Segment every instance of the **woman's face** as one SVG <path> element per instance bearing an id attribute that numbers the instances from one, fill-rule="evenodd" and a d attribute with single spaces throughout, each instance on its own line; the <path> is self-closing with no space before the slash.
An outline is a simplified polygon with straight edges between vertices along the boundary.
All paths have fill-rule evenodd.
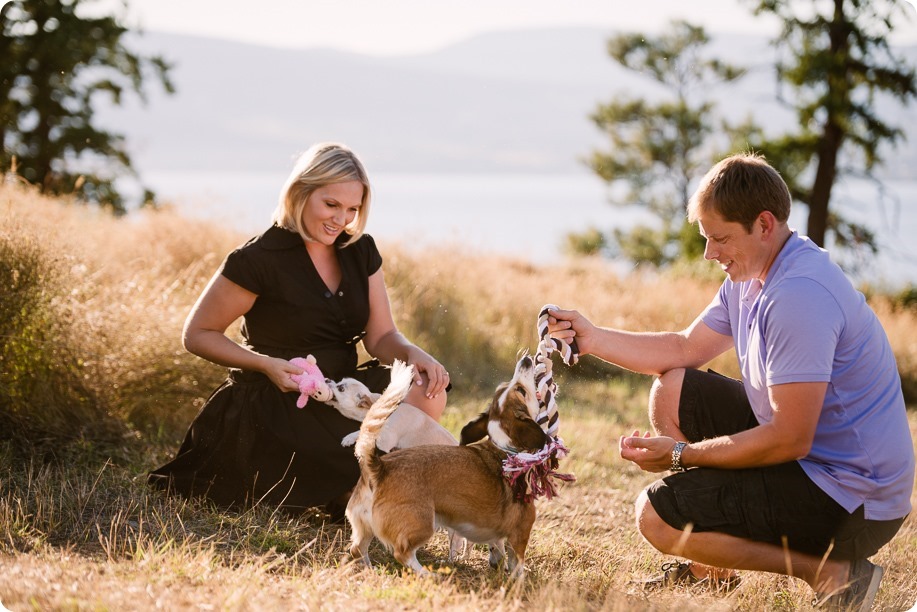
<path id="1" fill-rule="evenodd" d="M 326 245 L 332 245 L 347 225 L 351 223 L 361 209 L 364 190 L 363 183 L 357 180 L 331 184 L 317 189 L 308 197 L 302 212 L 302 223 L 308 235 L 315 240 Z"/>

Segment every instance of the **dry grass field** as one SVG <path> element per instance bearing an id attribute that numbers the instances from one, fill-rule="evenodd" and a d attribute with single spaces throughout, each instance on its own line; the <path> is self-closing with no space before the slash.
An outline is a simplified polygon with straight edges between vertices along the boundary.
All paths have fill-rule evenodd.
<path id="1" fill-rule="evenodd" d="M 560 467 L 578 477 L 553 500 L 540 500 L 523 583 L 514 583 L 487 565 L 486 551 L 476 546 L 465 560 L 446 564 L 447 541 L 440 533 L 419 558 L 437 571 L 434 579 L 408 575 L 380 545 L 370 548 L 377 566 L 366 570 L 345 560 L 348 528 L 324 523 L 320 514 L 291 517 L 266 506 L 230 513 L 201 502 L 169 499 L 145 486 L 145 473 L 172 454 L 193 417 L 224 371 L 184 352 L 179 343 L 180 328 L 188 309 L 225 254 L 247 237 L 164 211 L 116 219 L 95 210 L 41 197 L 23 186 L 0 185 L 0 602 L 10 610 L 584 610 L 810 610 L 811 592 L 803 582 L 772 575 L 744 573 L 742 585 L 729 595 L 683 589 L 645 594 L 635 582 L 654 574 L 666 560 L 641 539 L 634 526 L 632 504 L 640 489 L 656 478 L 619 459 L 617 436 L 646 426 L 645 403 L 650 381 L 587 358 L 572 369 L 556 363 L 562 436 L 573 454 Z M 452 372 L 455 388 L 443 423 L 454 433 L 483 407 L 496 383 L 509 375 L 517 349 L 535 346 L 535 317 L 545 302 L 577 308 L 603 324 L 639 329 L 683 328 L 706 305 L 719 281 L 698 271 L 619 278 L 598 260 L 566 261 L 543 267 L 461 251 L 460 245 L 419 253 L 397 244 L 381 244 L 397 324 L 408 336 L 440 358 Z M 874 560 L 887 569 L 875 610 L 910 611 L 917 599 L 917 522 L 913 517 Z M 917 378 L 917 312 L 889 296 L 869 296 L 890 336 L 906 386 Z M 735 364 L 726 355 L 712 366 L 735 375 Z M 917 410 L 909 410 L 912 437 L 917 441 Z"/>

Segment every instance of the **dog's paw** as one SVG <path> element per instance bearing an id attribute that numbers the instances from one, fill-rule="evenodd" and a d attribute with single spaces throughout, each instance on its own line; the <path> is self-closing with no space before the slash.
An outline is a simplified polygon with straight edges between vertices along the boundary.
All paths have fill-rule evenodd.
<path id="1" fill-rule="evenodd" d="M 341 444 L 343 447 L 352 446 L 355 444 L 359 434 L 359 430 L 346 436 L 342 439 Z"/>

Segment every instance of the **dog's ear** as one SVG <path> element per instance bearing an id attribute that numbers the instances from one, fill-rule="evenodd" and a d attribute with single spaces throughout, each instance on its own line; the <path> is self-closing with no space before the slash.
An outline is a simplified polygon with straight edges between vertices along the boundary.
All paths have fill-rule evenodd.
<path id="1" fill-rule="evenodd" d="M 523 450 L 531 452 L 542 449 L 548 442 L 548 437 L 539 424 L 527 417 L 514 419 L 510 436 L 514 446 Z"/>
<path id="2" fill-rule="evenodd" d="M 550 439 L 543 429 L 532 417 L 529 412 L 529 408 L 526 402 L 526 396 L 528 392 L 521 388 L 507 396 L 505 408 L 510 410 L 513 418 L 509 420 L 503 420 L 504 427 L 508 426 L 508 434 L 514 446 L 520 449 L 531 452 L 542 449 Z"/>
<path id="3" fill-rule="evenodd" d="M 489 418 L 488 419 L 489 411 L 484 411 L 476 419 L 471 421 L 462 428 L 460 436 L 460 445 L 467 445 L 479 441 L 488 435 L 487 429 Z"/>
<path id="4" fill-rule="evenodd" d="M 359 393 L 357 407 L 361 410 L 368 411 L 372 406 L 375 400 L 372 394 L 367 394 Z"/>

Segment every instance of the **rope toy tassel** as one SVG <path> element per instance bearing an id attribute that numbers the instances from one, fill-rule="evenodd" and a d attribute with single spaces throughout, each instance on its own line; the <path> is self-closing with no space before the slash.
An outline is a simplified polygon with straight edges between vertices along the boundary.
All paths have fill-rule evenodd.
<path id="1" fill-rule="evenodd" d="M 541 309 L 537 323 L 539 342 L 534 359 L 535 386 L 539 396 L 539 412 L 536 421 L 550 438 L 545 447 L 535 453 L 512 453 L 503 461 L 503 473 L 513 490 L 516 498 L 529 504 L 542 495 L 550 499 L 558 494 L 552 478 L 568 482 L 575 481 L 575 476 L 556 472 L 560 459 L 566 457 L 569 451 L 558 436 L 559 420 L 556 404 L 557 387 L 552 375 L 553 364 L 550 357 L 552 352 L 558 351 L 568 366 L 575 365 L 578 360 L 578 351 L 575 340 L 569 345 L 558 339 L 549 338 L 548 327 L 548 311 L 558 307 L 549 303 Z"/>
<path id="2" fill-rule="evenodd" d="M 560 439 L 552 439 L 544 448 L 532 454 L 522 452 L 510 455 L 503 461 L 503 473 L 514 492 L 516 498 L 530 504 L 541 495 L 550 500 L 557 495 L 557 490 L 552 478 L 568 482 L 575 481 L 575 475 L 557 472 L 558 460 L 566 456 L 569 452 Z"/>

